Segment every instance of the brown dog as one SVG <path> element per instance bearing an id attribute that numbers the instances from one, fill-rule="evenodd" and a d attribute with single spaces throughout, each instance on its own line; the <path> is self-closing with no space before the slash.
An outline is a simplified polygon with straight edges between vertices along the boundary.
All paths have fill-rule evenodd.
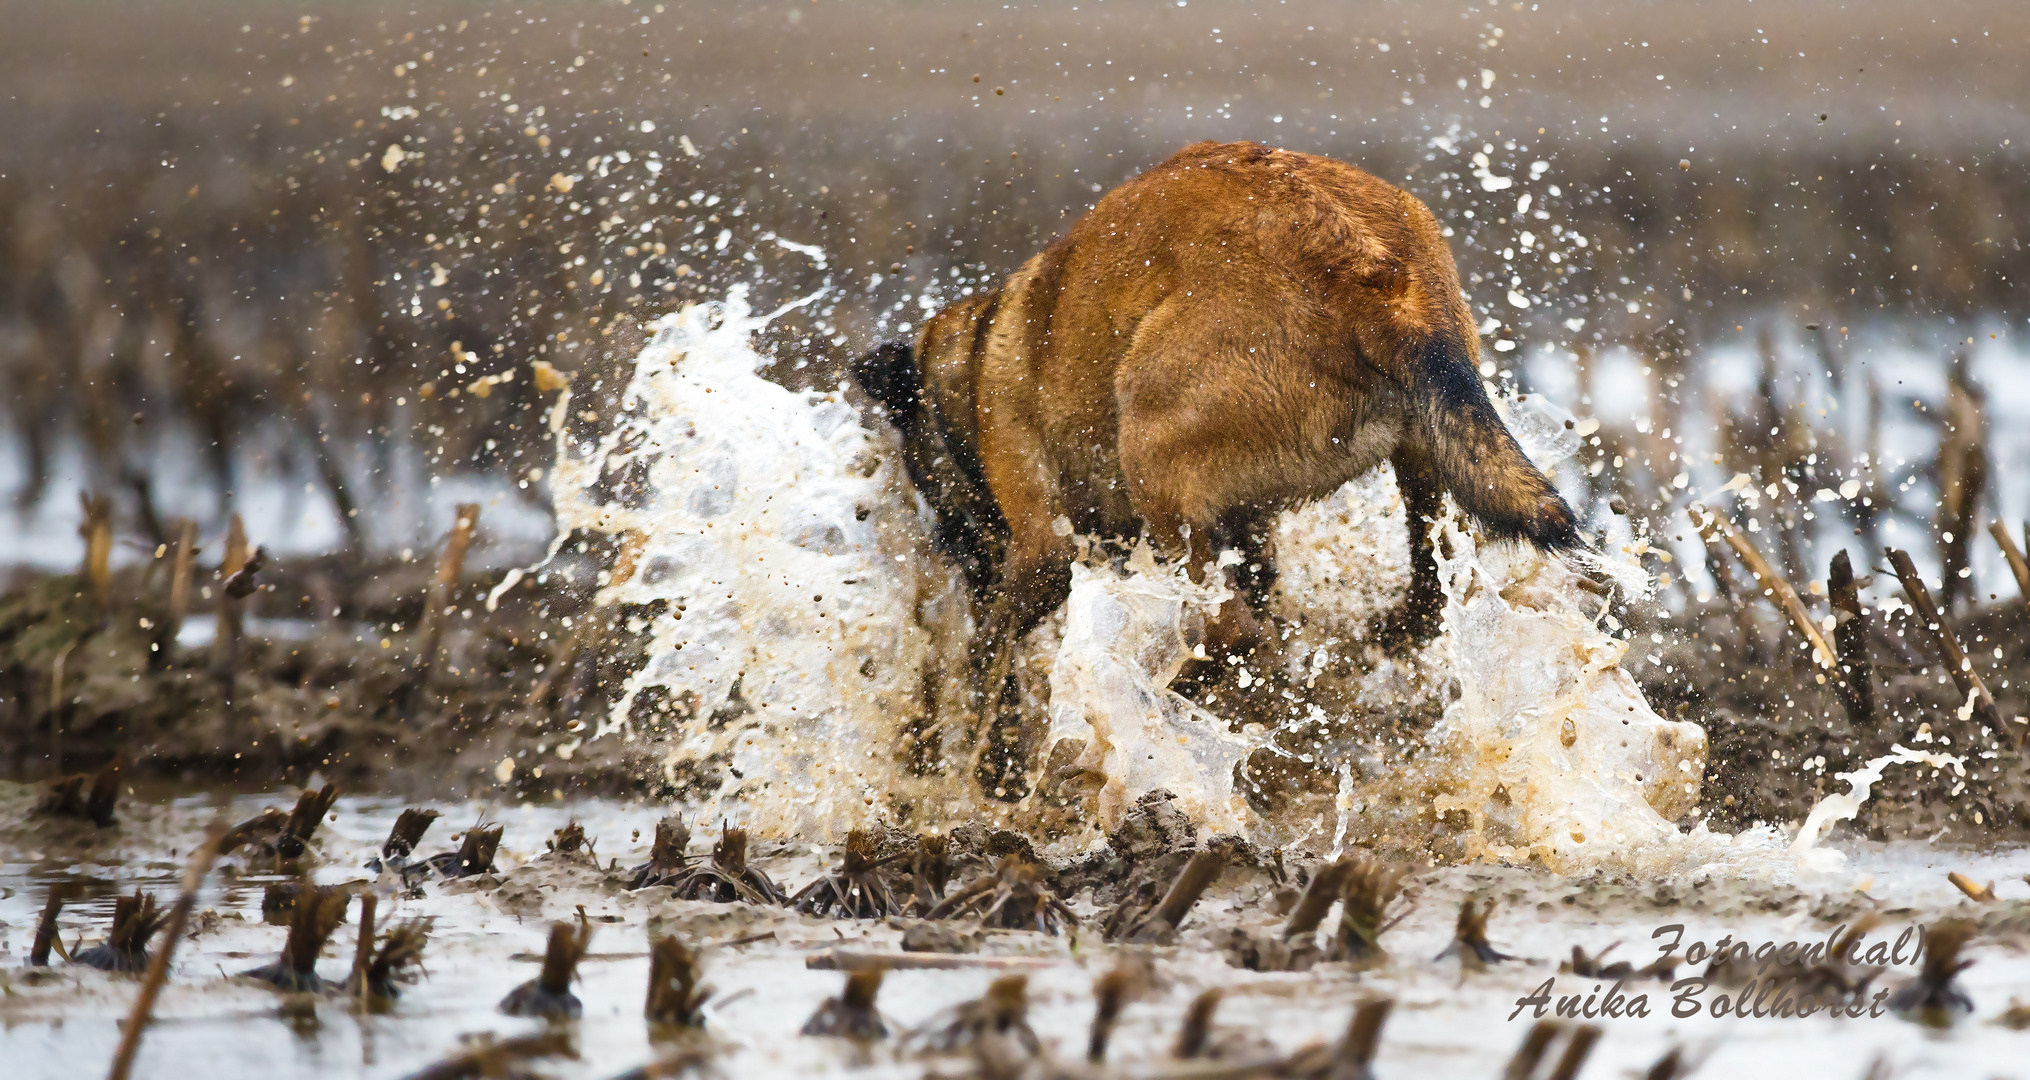
<path id="1" fill-rule="evenodd" d="M 904 433 L 911 476 L 938 514 L 938 541 L 960 561 L 987 614 L 978 660 L 996 701 L 1013 643 L 1066 596 L 1073 546 L 1060 516 L 1081 534 L 1147 537 L 1196 566 L 1230 546 L 1245 554 L 1238 586 L 1257 607 L 1274 575 L 1265 535 L 1278 510 L 1325 495 L 1385 460 L 1394 464 L 1413 532 L 1413 587 L 1394 629 L 1419 640 L 1435 632 L 1442 599 L 1425 526 L 1446 490 L 1488 533 L 1559 550 L 1579 545 L 1573 513 L 1504 427 L 1479 381 L 1479 339 L 1436 220 L 1417 198 L 1342 162 L 1245 143 L 1197 143 L 1108 194 L 1066 234 L 993 291 L 949 306 L 924 325 L 913 347 L 891 343 L 857 361 L 853 373 Z M 1244 605 L 1229 604 L 1208 632 L 1208 647 L 1231 653 L 1252 647 L 1260 627 Z"/>

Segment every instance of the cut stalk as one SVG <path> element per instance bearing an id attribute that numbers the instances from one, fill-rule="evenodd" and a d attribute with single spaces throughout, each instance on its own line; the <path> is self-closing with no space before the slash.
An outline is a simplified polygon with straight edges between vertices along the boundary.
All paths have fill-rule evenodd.
<path id="1" fill-rule="evenodd" d="M 216 618 L 215 640 L 213 646 L 213 664 L 230 697 L 231 681 L 238 668 L 243 630 L 243 602 L 241 598 L 230 595 L 223 589 L 223 583 L 243 568 L 250 556 L 243 520 L 237 512 L 231 516 L 224 552 L 218 575 L 221 585 L 215 608 Z"/>
<path id="2" fill-rule="evenodd" d="M 168 615 L 162 638 L 162 646 L 165 662 L 174 650 L 177 637 L 189 609 L 191 581 L 196 550 L 197 528 L 195 520 L 183 519 L 176 523 L 176 537 L 170 584 Z"/>
<path id="3" fill-rule="evenodd" d="M 110 1080 L 126 1080 L 130 1073 L 143 1033 L 168 972 L 171 959 L 197 900 L 200 888 L 218 853 L 218 841 L 224 830 L 222 821 L 211 826 L 206 838 L 192 854 L 183 879 L 181 892 L 169 915 L 163 943 L 154 955 L 123 1031 L 122 1037 L 108 1075 Z"/>
<path id="4" fill-rule="evenodd" d="M 1834 637 L 1842 677 L 1835 686 L 1853 724 L 1864 731 L 1873 731 L 1877 728 L 1875 706 L 1872 690 L 1872 666 L 1867 646 L 1868 620 L 1858 596 L 1858 589 L 1847 551 L 1843 549 L 1833 557 L 1829 574 L 1829 599 L 1836 618 Z"/>
<path id="5" fill-rule="evenodd" d="M 1917 611 L 1924 630 L 1930 634 L 1934 646 L 1943 659 L 1961 695 L 1971 698 L 1976 716 L 1998 733 L 2005 730 L 1993 699 L 1942 616 L 1930 593 L 1915 568 L 1907 552 L 1890 547 L 1886 554 Z"/>
<path id="6" fill-rule="evenodd" d="M 1834 679 L 1840 678 L 1835 662 L 1836 653 L 1826 641 L 1790 584 L 1774 570 L 1757 548 L 1718 511 L 1707 510 L 1699 527 L 1700 535 L 1709 541 L 1716 535 L 1722 538 L 1763 586 L 1764 593 L 1780 611 L 1786 614 L 1814 651 L 1813 661 L 1821 667 L 1820 682 L 1827 680 L 1824 671 L 1830 671 Z"/>
<path id="7" fill-rule="evenodd" d="M 475 530 L 480 509 L 476 502 L 457 505 L 454 524 L 447 538 L 436 575 L 426 595 L 425 608 L 419 629 L 419 645 L 415 660 L 416 672 L 414 684 L 419 689 L 427 684 L 436 659 L 445 623 L 463 572 L 463 564 Z"/>
<path id="8" fill-rule="evenodd" d="M 2019 586 L 2019 593 L 2026 601 L 2030 601 L 2030 565 L 2003 523 L 1998 520 L 1990 524 L 1989 529 L 1991 534 L 1997 541 Z M 2030 534 L 2030 529 L 2026 529 L 2026 534 Z"/>

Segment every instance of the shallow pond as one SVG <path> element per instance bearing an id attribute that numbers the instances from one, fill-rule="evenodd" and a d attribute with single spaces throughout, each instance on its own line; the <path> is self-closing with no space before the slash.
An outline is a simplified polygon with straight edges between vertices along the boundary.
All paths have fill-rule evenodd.
<path id="1" fill-rule="evenodd" d="M 1951 913 L 1977 917 L 1984 929 L 1961 981 L 1977 1011 L 1941 1032 L 1896 1018 L 1674 1019 L 1667 985 L 1635 981 L 1623 993 L 1648 995 L 1649 1017 L 1609 1019 L 1586 1074 L 1607 1077 L 1646 1066 L 1674 1044 L 1710 1054 L 1705 1074 L 1860 1076 L 1878 1053 L 1904 1076 L 2006 1075 L 2020 1067 L 2023 1035 L 1995 1022 L 2030 985 L 2022 943 L 2030 934 L 2030 852 L 1848 844 L 1846 869 L 1791 884 L 1717 880 L 1656 886 L 1475 865 L 1416 873 L 1395 908 L 1409 913 L 1382 938 L 1393 959 L 1362 974 L 1329 964 L 1298 974 L 1255 974 L 1230 965 L 1219 947 L 1236 928 L 1273 929 L 1266 877 L 1231 870 L 1190 914 L 1179 946 L 1154 949 L 1155 987 L 1126 1008 L 1109 1057 L 1127 1075 L 1163 1074 L 1185 1004 L 1208 987 L 1227 990 L 1215 1028 L 1242 1056 L 1337 1038 L 1358 999 L 1384 994 L 1397 1000 L 1376 1060 L 1377 1076 L 1496 1076 L 1532 1018 L 1514 1004 L 1552 977 L 1557 995 L 1592 993 L 1599 981 L 1555 973 L 1558 957 L 1622 942 L 1614 958 L 1647 962 L 1654 928 L 1678 922 L 1691 940 L 1815 941 L 1862 909 L 1884 912 L 1877 940 Z M 536 1070 L 559 1076 L 612 1076 L 658 1055 L 641 1015 L 649 924 L 705 945 L 705 980 L 717 990 L 707 1027 L 725 1076 L 797 1076 L 853 1070 L 872 1076 L 957 1072 L 971 1062 L 897 1058 L 893 1039 L 870 1048 L 796 1033 L 843 977 L 805 962 L 835 948 L 895 951 L 897 924 L 813 919 L 782 910 L 670 900 L 665 889 L 631 895 L 587 868 L 565 869 L 541 853 L 554 830 L 580 820 L 605 865 L 642 862 L 662 808 L 603 801 L 518 805 L 434 804 L 444 815 L 419 850 L 434 853 L 485 811 L 505 827 L 498 888 L 433 882 L 422 899 L 382 899 L 379 921 L 421 914 L 436 919 L 420 979 L 387 1015 L 361 1016 L 341 999 L 290 1009 L 266 987 L 229 977 L 274 958 L 286 930 L 261 922 L 262 885 L 278 879 L 234 857 L 235 877 L 216 871 L 205 884 L 198 934 L 183 941 L 141 1053 L 136 1076 L 402 1077 L 455 1051 L 473 1033 L 526 1034 L 541 1025 L 498 1013 L 501 995 L 535 975 L 550 920 L 584 910 L 596 929 L 576 989 L 585 1009 L 574 1029 L 578 1058 L 548 1058 Z M 96 1075 L 110 1058 L 138 981 L 60 964 L 36 982 L 22 966 L 48 887 L 68 877 L 86 889 L 61 915 L 65 943 L 102 937 L 115 891 L 144 885 L 169 900 L 186 854 L 207 822 L 293 802 L 293 792 L 128 803 L 121 824 L 80 847 L 76 830 L 14 815 L 0 848 L 0 1049 L 14 1078 Z M 1050 1052 L 1063 1062 L 1082 1061 L 1095 977 L 1116 965 L 1121 951 L 1090 929 L 1072 939 L 1016 931 L 989 934 L 978 956 L 1043 958 L 1030 974 L 1030 1018 Z M 322 883 L 360 879 L 403 802 L 363 796 L 343 799 L 316 839 Z M 879 1001 L 893 1031 L 907 1030 L 980 993 L 1005 970 L 891 970 Z M 1473 973 L 1437 956 L 1450 938 L 1460 898 L 1476 894 L 1494 899 L 1493 944 L 1528 959 Z M 791 889 L 816 876 L 827 851 L 758 844 L 755 862 Z M 1975 906 L 1945 880 L 1949 869 L 1999 883 L 2000 901 Z M 356 923 L 347 922 L 328 947 L 319 970 L 334 981 L 348 969 Z M 1917 970 L 1907 954 L 1877 985 L 1896 986 Z M 1089 891 L 1070 899 L 1089 928 L 1098 916 Z"/>

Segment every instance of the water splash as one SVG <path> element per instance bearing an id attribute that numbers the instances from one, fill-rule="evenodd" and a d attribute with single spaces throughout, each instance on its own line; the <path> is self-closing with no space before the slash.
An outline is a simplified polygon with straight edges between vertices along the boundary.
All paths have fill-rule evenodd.
<path id="1" fill-rule="evenodd" d="M 1048 675 L 1037 792 L 1078 795 L 1094 825 L 1109 826 L 1144 792 L 1167 788 L 1202 826 L 1276 842 L 1368 843 L 1385 823 L 1451 833 L 1469 857 L 1536 863 L 1564 873 L 1606 869 L 1657 877 L 1707 873 L 1785 874 L 1826 863 L 1814 845 L 1826 825 L 1852 816 L 1887 758 L 1850 777 L 1851 795 L 1830 797 L 1788 849 L 1773 828 L 1727 835 L 1677 826 L 1697 805 L 1707 752 L 1703 729 L 1656 715 L 1622 664 L 1632 645 L 1624 630 L 1603 628 L 1606 603 L 1582 568 L 1638 599 L 1652 587 L 1632 545 L 1599 553 L 1581 566 L 1513 544 L 1482 545 L 1451 516 L 1433 525 L 1446 601 L 1444 633 L 1417 656 L 1387 656 L 1366 639 L 1408 583 L 1409 554 L 1402 502 L 1385 468 L 1277 520 L 1275 545 L 1280 575 L 1271 610 L 1289 630 L 1275 672 L 1239 672 L 1243 700 L 1197 704 L 1169 688 L 1190 657 L 1203 619 L 1236 598 L 1139 549 L 1119 567 L 1099 560 L 1074 565 L 1068 602 L 1026 645 L 1025 670 Z M 984 798 L 973 776 L 962 688 L 971 627 L 961 585 L 927 543 L 927 512 L 901 472 L 894 434 L 864 421 L 839 394 L 795 392 L 762 378 L 751 336 L 784 311 L 755 315 L 738 287 L 721 303 L 696 306 L 652 324 L 612 430 L 593 443 L 573 443 L 563 422 L 569 391 L 551 415 L 558 442 L 556 550 L 580 529 L 620 537 L 621 557 L 595 602 L 628 610 L 648 654 L 590 736 L 662 741 L 664 775 L 710 812 L 734 814 L 760 833 L 835 840 L 845 829 L 881 819 L 932 825 L 979 816 L 1021 826 L 1049 813 L 1048 797 L 1012 805 Z M 1334 797 L 1263 811 L 1236 787 L 1258 753 L 1289 754 L 1275 736 L 1334 727 L 1348 710 L 1401 711 L 1425 707 L 1442 719 L 1420 740 L 1338 742 L 1318 765 L 1339 779 Z M 1549 471 L 1579 445 L 1567 415 L 1543 397 L 1498 397 L 1498 407 L 1534 461 Z M 1284 717 L 1273 726 L 1239 721 L 1267 712 Z M 1325 691 L 1348 660 L 1359 673 Z"/>
<path id="2" fill-rule="evenodd" d="M 655 322 L 621 400 L 622 415 L 597 445 L 571 445 L 560 426 L 555 508 L 561 541 L 580 529 L 622 537 L 622 558 L 594 601 L 646 612 L 630 626 L 646 638 L 646 660 L 626 681 L 591 737 L 655 735 L 669 746 L 664 776 L 704 801 L 706 813 L 734 812 L 762 832 L 829 838 L 873 818 L 893 816 L 896 802 L 925 794 L 895 763 L 909 727 L 924 719 L 924 679 L 933 659 L 932 631 L 919 616 L 919 605 L 942 584 L 916 508 L 906 497 L 891 436 L 865 427 L 838 393 L 796 392 L 762 378 L 751 336 L 796 304 L 761 315 L 751 312 L 744 287 L 734 287 L 722 303 L 693 306 Z"/>
<path id="3" fill-rule="evenodd" d="M 1226 721 L 1168 688 L 1192 655 L 1197 623 L 1236 597 L 1224 587 L 1194 585 L 1182 566 L 1160 567 L 1146 546 L 1140 546 L 1125 573 L 1074 563 L 1061 640 L 1051 672 L 1048 745 L 1077 749 L 1049 780 L 1093 789 L 1098 824 L 1111 831 L 1139 795 L 1165 788 L 1178 797 L 1177 806 L 1201 825 L 1219 832 L 1246 832 L 1251 816 L 1233 781 L 1237 764 L 1268 740 L 1258 726 L 1237 735 Z"/>
<path id="4" fill-rule="evenodd" d="M 1817 846 L 1827 830 L 1837 822 L 1853 819 L 1871 795 L 1874 784 L 1883 779 L 1883 771 L 1892 764 L 1930 765 L 1936 770 L 1952 769 L 1961 777 L 1965 777 L 1964 761 L 1961 757 L 1911 749 L 1895 743 L 1890 754 L 1871 759 L 1857 770 L 1836 774 L 1836 778 L 1847 782 L 1848 792 L 1826 795 L 1810 811 L 1790 846 L 1790 851 L 1804 865 L 1816 870 L 1833 871 L 1844 865 L 1845 858 L 1842 853 Z"/>

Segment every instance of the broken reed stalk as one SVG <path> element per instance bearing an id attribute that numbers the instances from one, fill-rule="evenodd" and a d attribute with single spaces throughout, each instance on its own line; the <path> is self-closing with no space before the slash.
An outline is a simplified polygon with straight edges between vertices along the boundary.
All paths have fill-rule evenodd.
<path id="1" fill-rule="evenodd" d="M 1948 872 L 1948 882 L 1970 899 L 1984 903 L 1996 902 L 1997 898 L 1994 891 L 1994 882 L 1990 881 L 1984 886 L 1976 883 L 1968 876 L 1958 871 Z"/>
<path id="2" fill-rule="evenodd" d="M 1601 1034 L 1601 1029 L 1594 1025 L 1580 1025 L 1572 1031 L 1564 1051 L 1547 1080 L 1573 1080 L 1585 1063 Z"/>
<path id="3" fill-rule="evenodd" d="M 361 892 L 358 935 L 350 980 L 358 986 L 359 1004 L 363 1011 L 367 1008 L 371 995 L 369 975 L 373 954 L 375 931 L 375 920 L 378 898 L 370 888 Z"/>
<path id="4" fill-rule="evenodd" d="M 226 687 L 229 699 L 231 680 L 239 665 L 243 627 L 242 599 L 227 594 L 221 587 L 216 606 L 216 626 L 213 647 L 213 665 Z M 249 557 L 246 532 L 241 516 L 236 513 L 231 516 L 225 549 L 218 575 L 222 584 L 243 569 Z"/>
<path id="5" fill-rule="evenodd" d="M 63 698 L 66 661 L 76 642 L 72 642 L 59 651 L 52 664 L 51 689 L 48 718 L 49 754 L 52 776 L 59 777 L 63 776 L 63 736 L 65 705 Z"/>
<path id="6" fill-rule="evenodd" d="M 52 946 L 56 944 L 59 930 L 58 917 L 63 906 L 74 888 L 73 883 L 60 883 L 51 887 L 43 912 L 38 921 L 28 962 L 30 967 L 47 967 Z"/>
<path id="7" fill-rule="evenodd" d="M 1695 515 L 1701 537 L 1710 542 L 1716 535 L 1725 541 L 1763 587 L 1764 595 L 1771 597 L 1773 604 L 1786 615 L 1814 651 L 1813 661 L 1823 669 L 1831 671 L 1836 679 L 1840 676 L 1835 663 L 1836 653 L 1823 637 L 1793 588 L 1768 562 L 1757 548 L 1718 511 L 1695 506 L 1704 513 Z M 1826 676 L 1822 669 L 1819 680 L 1824 683 Z"/>
<path id="8" fill-rule="evenodd" d="M 1094 985 L 1095 1013 L 1089 1033 L 1087 1060 L 1098 1065 L 1105 1061 L 1112 1033 L 1126 1004 L 1132 981 L 1130 973 L 1125 968 L 1117 968 L 1103 974 Z"/>
<path id="9" fill-rule="evenodd" d="M 193 570 L 196 551 L 197 525 L 193 519 L 180 519 L 176 525 L 176 537 L 169 592 L 168 613 L 161 636 L 162 660 L 167 663 L 174 650 L 180 628 L 188 613 Z"/>
<path id="10" fill-rule="evenodd" d="M 218 854 L 218 839 L 224 832 L 223 820 L 212 823 L 205 840 L 198 845 L 187 866 L 179 896 L 168 917 L 162 946 L 155 952 L 123 1031 L 122 1037 L 108 1074 L 109 1080 L 124 1080 L 129 1076 L 145 1028 L 166 977 L 176 945 L 182 937 L 202 884 Z"/>
<path id="11" fill-rule="evenodd" d="M 590 612 L 578 620 L 549 663 L 548 668 L 531 693 L 530 707 L 540 709 L 549 703 L 571 673 L 578 656 L 589 647 L 596 653 L 608 623 L 606 619 L 594 618 Z M 618 587 L 630 580 L 638 568 L 640 555 L 646 546 L 647 534 L 640 530 L 631 530 L 624 534 L 613 568 L 609 573 L 607 588 Z M 681 618 L 681 607 L 675 613 L 675 618 Z"/>
<path id="12" fill-rule="evenodd" d="M 1225 857 L 1221 852 L 1213 850 L 1195 852 L 1155 909 L 1153 917 L 1173 929 L 1179 928 L 1189 910 L 1225 868 Z"/>
<path id="13" fill-rule="evenodd" d="M 1876 710 L 1872 689 L 1872 666 L 1867 647 L 1868 620 L 1858 596 L 1858 588 L 1847 551 L 1843 548 L 1832 559 L 1828 581 L 1829 600 L 1836 622 L 1833 633 L 1842 678 L 1833 685 L 1855 726 L 1865 731 L 1876 730 Z"/>
<path id="14" fill-rule="evenodd" d="M 1924 629 L 1930 633 L 1934 646 L 1942 657 L 1960 693 L 1972 700 L 1975 715 L 1997 733 L 2005 730 L 1993 699 L 1943 617 L 1906 551 L 1889 547 L 1885 552 L 1906 592 L 1915 606 Z"/>
<path id="15" fill-rule="evenodd" d="M 1357 1067 L 1362 1075 L 1367 1075 L 1367 1067 L 1372 1061 L 1378 1046 L 1381 1031 L 1391 1013 L 1394 1003 L 1391 998 L 1367 999 L 1357 1006 L 1338 1055 L 1340 1065 Z"/>
<path id="16" fill-rule="evenodd" d="M 1172 1050 L 1172 1057 L 1179 1059 L 1192 1059 L 1203 1055 L 1209 1041 L 1214 1015 L 1225 994 L 1222 989 L 1215 987 L 1200 994 L 1189 1004 Z"/>
<path id="17" fill-rule="evenodd" d="M 1990 522 L 1989 531 L 1996 540 L 2019 586 L 2019 593 L 2026 601 L 2030 601 L 2030 565 L 2003 523 L 1999 521 Z M 2026 528 L 2026 537 L 2030 537 L 2030 528 Z"/>
<path id="18" fill-rule="evenodd" d="M 1341 887 L 1352 866 L 1350 862 L 1342 860 L 1320 868 L 1311 880 L 1288 919 L 1282 933 L 1284 940 L 1288 941 L 1313 935 L 1334 903 L 1338 900 Z"/>
<path id="19" fill-rule="evenodd" d="M 1988 468 L 1984 392 L 1969 378 L 1967 352 L 1956 348 L 1948 363 L 1949 379 L 1944 414 L 1933 419 L 1942 428 L 1936 468 L 1940 494 L 1934 533 L 1938 540 L 1942 570 L 1942 586 L 1938 600 L 1943 611 L 1954 611 L 1961 594 L 1970 590 L 1971 581 L 1960 574 L 1970 565 L 1970 545 L 1979 503 L 1986 485 Z"/>
<path id="20" fill-rule="evenodd" d="M 112 505 L 109 495 L 79 493 L 84 519 L 78 530 L 86 543 L 81 573 L 89 585 L 99 614 L 106 615 L 110 605 L 110 555 L 113 543 L 112 530 Z"/>
<path id="21" fill-rule="evenodd" d="M 419 645 L 414 660 L 415 668 L 414 687 L 427 685 L 437 654 L 445 623 L 463 571 L 463 564 L 475 530 L 480 510 L 478 503 L 462 503 L 457 506 L 453 527 L 447 537 L 436 574 L 426 594 L 423 615 L 419 628 Z"/>

